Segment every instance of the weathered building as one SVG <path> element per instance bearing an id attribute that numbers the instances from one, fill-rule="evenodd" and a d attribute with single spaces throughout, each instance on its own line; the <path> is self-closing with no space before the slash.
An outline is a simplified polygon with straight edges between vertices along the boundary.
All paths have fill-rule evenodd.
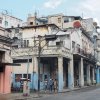
<path id="1" fill-rule="evenodd" d="M 97 49 L 96 47 L 97 53 L 97 60 L 98 58 L 96 69 L 96 74 L 97 72 L 96 77 L 97 84 L 100 84 L 100 33 L 99 33 L 97 38 L 96 39 L 97 46 L 96 44 Z"/>
<path id="2" fill-rule="evenodd" d="M 54 19 L 48 17 L 48 23 L 50 23 L 51 24 L 44 24 L 44 23 L 36 25 L 35 21 L 32 25 L 30 25 L 31 21 L 35 20 L 28 20 L 28 24 L 25 25 L 25 26 L 13 28 L 9 28 L 12 32 L 12 36 L 16 41 L 13 45 L 12 55 L 13 61 L 14 63 L 18 63 L 22 65 L 21 66 L 15 67 L 13 67 L 13 83 L 14 87 L 20 87 L 20 83 L 17 79 L 17 77 L 23 78 L 27 78 L 27 74 L 29 74 L 29 78 L 31 79 L 30 85 L 31 89 L 38 89 L 38 77 L 40 80 L 40 88 L 43 89 L 44 84 L 44 80 L 47 79 L 49 80 L 50 78 L 57 79 L 58 81 L 58 87 L 59 91 L 61 91 L 65 88 L 71 88 L 71 89 L 77 86 L 81 86 L 93 84 L 95 83 L 95 71 L 96 63 L 94 47 L 94 42 L 92 36 L 94 28 L 91 20 L 89 20 L 90 24 L 89 26 L 85 18 L 84 24 L 85 22 L 84 26 L 81 21 L 82 19 L 79 17 L 70 16 L 66 16 L 66 18 L 70 18 L 74 20 L 68 21 L 64 21 L 65 16 L 61 16 L 61 20 L 59 25 L 54 21 L 59 18 L 57 16 L 57 18 L 53 16 Z M 53 41 L 46 41 L 45 36 L 46 35 L 54 35 L 52 34 L 57 34 L 57 39 Z M 42 50 L 40 54 L 40 74 L 39 71 L 39 67 L 38 63 L 39 59 L 39 48 L 38 50 L 39 43 L 39 39 L 40 39 Z M 67 24 L 63 24 L 63 28 L 61 25 L 65 22 Z M 38 37 L 40 36 L 41 38 Z"/>
<path id="3" fill-rule="evenodd" d="M 22 26 L 22 22 L 24 22 L 22 20 L 11 15 L 4 13 L 0 13 L 0 26 L 4 28 L 8 28 L 15 27 Z"/>
<path id="4" fill-rule="evenodd" d="M 0 28 L 0 93 L 10 93 L 11 92 L 11 88 L 12 78 L 11 80 L 12 69 L 11 64 L 12 66 L 12 60 L 10 55 L 11 51 L 11 45 L 13 41 L 12 40 L 10 37 L 9 32 L 3 28 L 1 26 Z"/>
<path id="5" fill-rule="evenodd" d="M 46 17 L 39 17 L 38 18 L 37 13 L 35 13 L 34 16 L 30 14 L 28 15 L 27 22 L 25 22 L 21 25 L 26 26 L 30 26 L 41 25 L 48 24 L 48 18 Z"/>
<path id="6" fill-rule="evenodd" d="M 28 70 L 30 71 L 28 72 L 31 80 L 31 81 L 30 85 L 32 89 L 33 88 L 37 89 L 38 87 L 38 50 L 37 46 L 34 45 L 38 44 L 38 35 L 45 36 L 46 34 L 48 35 L 58 33 L 58 37 L 56 41 L 52 42 L 46 44 L 46 41 L 42 41 L 41 44 L 41 46 L 45 45 L 42 51 L 40 57 L 41 55 L 41 62 L 40 73 L 40 77 L 41 83 L 40 81 L 41 89 L 43 89 L 44 80 L 47 78 L 48 80 L 51 78 L 56 79 L 54 78 L 58 79 L 59 87 L 59 91 L 63 91 L 62 90 L 64 86 L 66 87 L 73 88 L 73 60 L 73 56 L 70 52 L 70 42 L 69 33 L 67 36 L 67 32 L 61 32 L 63 31 L 56 32 L 60 29 L 58 27 L 53 24 L 48 24 L 46 25 L 31 26 L 25 27 L 20 27 L 19 30 L 21 30 L 23 34 L 22 35 L 23 43 L 24 41 L 23 46 L 17 48 L 13 50 L 12 51 L 13 62 L 16 63 L 20 63 L 21 65 L 21 66 L 13 68 L 13 72 L 15 77 L 16 77 L 19 75 L 24 78 L 27 73 L 27 63 L 30 66 Z M 17 86 L 17 83 L 15 79 L 14 82 L 14 86 Z M 29 64 L 27 59 L 30 59 Z M 64 81 L 63 78 L 63 72 L 64 74 Z M 15 30 L 13 29 L 12 29 L 10 30 Z M 29 43 L 28 44 L 28 45 L 25 44 Z M 52 32 L 53 31 L 55 32 Z"/>

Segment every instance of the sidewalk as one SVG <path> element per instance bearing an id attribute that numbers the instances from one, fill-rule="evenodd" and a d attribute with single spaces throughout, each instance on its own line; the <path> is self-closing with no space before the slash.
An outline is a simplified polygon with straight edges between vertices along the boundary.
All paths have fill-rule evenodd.
<path id="1" fill-rule="evenodd" d="M 35 98 L 48 97 L 46 96 L 54 95 L 54 93 L 52 93 L 50 94 L 48 90 L 46 93 L 44 91 L 40 91 L 39 96 L 38 93 L 30 93 L 30 96 L 25 96 L 27 97 L 23 96 L 23 93 L 18 93 L 4 94 L 0 94 L 0 100 L 29 100 Z M 85 86 L 80 88 L 68 89 L 63 89 L 63 91 L 59 93 L 66 93 L 71 91 L 75 91 L 87 88 L 87 89 L 93 87 L 100 87 L 100 85 L 95 85 L 97 86 L 93 85 L 91 86 Z"/>

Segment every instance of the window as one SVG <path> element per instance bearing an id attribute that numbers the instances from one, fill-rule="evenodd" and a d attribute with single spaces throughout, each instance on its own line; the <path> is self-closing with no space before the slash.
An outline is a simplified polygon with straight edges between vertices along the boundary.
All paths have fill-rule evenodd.
<path id="1" fill-rule="evenodd" d="M 75 47 L 75 43 L 76 42 L 72 41 L 72 46 L 73 50 Z"/>
<path id="2" fill-rule="evenodd" d="M 6 20 L 5 22 L 5 26 L 8 26 L 8 22 Z"/>
<path id="3" fill-rule="evenodd" d="M 27 40 L 26 45 L 28 48 L 29 46 L 29 40 Z"/>
<path id="4" fill-rule="evenodd" d="M 12 61 L 14 62 L 12 63 L 27 63 L 28 61 L 28 59 L 17 59 Z M 32 59 L 29 59 L 29 62 L 32 62 Z"/>
<path id="5" fill-rule="evenodd" d="M 44 75 L 44 80 L 48 79 L 47 75 Z"/>
<path id="6" fill-rule="evenodd" d="M 61 18 L 58 18 L 58 23 L 61 23 Z"/>
<path id="7" fill-rule="evenodd" d="M 32 80 L 31 79 L 31 74 L 28 74 L 28 79 Z M 23 78 L 27 78 L 27 74 L 23 74 Z"/>
<path id="8" fill-rule="evenodd" d="M 77 44 L 77 50 L 79 54 L 80 52 L 80 46 L 81 45 Z"/>
<path id="9" fill-rule="evenodd" d="M 18 45 L 13 45 L 12 48 L 18 48 Z"/>
<path id="10" fill-rule="evenodd" d="M 64 19 L 64 23 L 70 22 L 67 20 L 69 19 L 65 20 Z"/>
<path id="11" fill-rule="evenodd" d="M 30 22 L 30 25 L 33 25 L 33 22 Z"/>
<path id="12" fill-rule="evenodd" d="M 24 47 L 26 47 L 26 40 L 24 40 Z"/>
<path id="13" fill-rule="evenodd" d="M 24 47 L 29 47 L 29 40 L 24 40 Z"/>
<path id="14" fill-rule="evenodd" d="M 55 45 L 59 46 L 63 46 L 64 42 L 62 41 L 60 41 L 55 43 L 57 44 Z"/>
<path id="15" fill-rule="evenodd" d="M 19 82 L 20 80 L 21 77 L 22 79 L 22 74 L 15 74 L 15 82 Z"/>
<path id="16" fill-rule="evenodd" d="M 16 26 L 20 27 L 20 24 L 19 24 Z"/>
<path id="17" fill-rule="evenodd" d="M 66 16 L 64 19 L 64 23 L 70 22 L 69 21 L 67 17 Z"/>
<path id="18" fill-rule="evenodd" d="M 19 33 L 19 29 L 15 29 L 15 33 Z"/>
<path id="19" fill-rule="evenodd" d="M 60 42 L 56 42 L 56 45 L 59 46 L 60 44 Z"/>
<path id="20" fill-rule="evenodd" d="M 72 22 L 72 18 L 68 17 L 64 17 L 64 23 L 71 22 Z"/>

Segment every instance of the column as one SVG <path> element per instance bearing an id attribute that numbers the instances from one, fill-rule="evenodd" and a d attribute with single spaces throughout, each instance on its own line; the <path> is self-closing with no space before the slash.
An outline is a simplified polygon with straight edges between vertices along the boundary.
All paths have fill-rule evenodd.
<path id="1" fill-rule="evenodd" d="M 73 62 L 73 56 L 72 59 L 71 58 L 68 64 L 68 88 L 73 89 L 74 87 L 74 75 Z"/>
<path id="2" fill-rule="evenodd" d="M 62 92 L 64 84 L 63 79 L 63 57 L 58 57 L 58 91 L 61 92 Z"/>
<path id="3" fill-rule="evenodd" d="M 98 85 L 100 81 L 98 80 L 100 79 L 99 72 L 99 68 L 97 68 L 96 71 L 96 81 Z"/>
<path id="4" fill-rule="evenodd" d="M 81 61 L 79 63 L 79 84 L 80 86 L 84 86 L 84 75 L 83 62 L 83 58 L 81 58 Z"/>
<path id="5" fill-rule="evenodd" d="M 0 75 L 0 93 L 4 93 L 4 72 L 1 72 Z"/>
<path id="6" fill-rule="evenodd" d="M 87 68 L 87 85 L 90 85 L 91 81 L 90 80 L 90 65 L 88 65 Z"/>
<path id="7" fill-rule="evenodd" d="M 38 90 L 38 61 L 37 57 L 33 57 L 33 68 L 34 66 L 33 71 L 33 75 L 34 73 L 33 78 L 33 88 L 36 90 Z"/>
<path id="8" fill-rule="evenodd" d="M 92 83 L 94 83 L 95 79 L 95 70 L 96 69 L 92 68 Z"/>

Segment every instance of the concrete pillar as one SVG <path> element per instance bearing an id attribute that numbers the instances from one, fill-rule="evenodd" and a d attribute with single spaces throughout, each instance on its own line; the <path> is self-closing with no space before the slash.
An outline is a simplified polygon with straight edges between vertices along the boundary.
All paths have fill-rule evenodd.
<path id="1" fill-rule="evenodd" d="M 4 93 L 4 72 L 1 72 L 0 75 L 0 93 Z"/>
<path id="2" fill-rule="evenodd" d="M 81 58 L 81 61 L 79 63 L 79 84 L 80 86 L 84 86 L 84 71 L 83 67 L 84 69 L 83 62 L 83 58 Z"/>
<path id="3" fill-rule="evenodd" d="M 89 86 L 91 82 L 90 79 L 90 65 L 88 65 L 87 68 L 87 83 Z"/>
<path id="4" fill-rule="evenodd" d="M 73 71 L 74 73 L 73 64 L 73 56 L 72 59 L 69 61 L 68 66 L 68 88 L 73 89 L 74 87 L 74 75 Z"/>
<path id="5" fill-rule="evenodd" d="M 97 68 L 96 71 L 96 81 L 98 85 L 100 82 L 100 77 L 99 72 L 99 68 Z"/>
<path id="6" fill-rule="evenodd" d="M 63 79 L 63 57 L 58 57 L 58 90 L 60 93 L 63 89 L 64 84 Z"/>
<path id="7" fill-rule="evenodd" d="M 4 93 L 11 93 L 11 73 L 12 71 L 11 66 L 5 66 L 4 79 Z"/>
<path id="8" fill-rule="evenodd" d="M 92 83 L 94 83 L 95 77 L 95 70 L 96 69 L 92 68 Z"/>
<path id="9" fill-rule="evenodd" d="M 33 57 L 33 68 L 34 66 L 33 71 L 33 75 L 34 73 L 33 78 L 33 88 L 36 90 L 38 90 L 38 61 L 37 57 Z"/>

